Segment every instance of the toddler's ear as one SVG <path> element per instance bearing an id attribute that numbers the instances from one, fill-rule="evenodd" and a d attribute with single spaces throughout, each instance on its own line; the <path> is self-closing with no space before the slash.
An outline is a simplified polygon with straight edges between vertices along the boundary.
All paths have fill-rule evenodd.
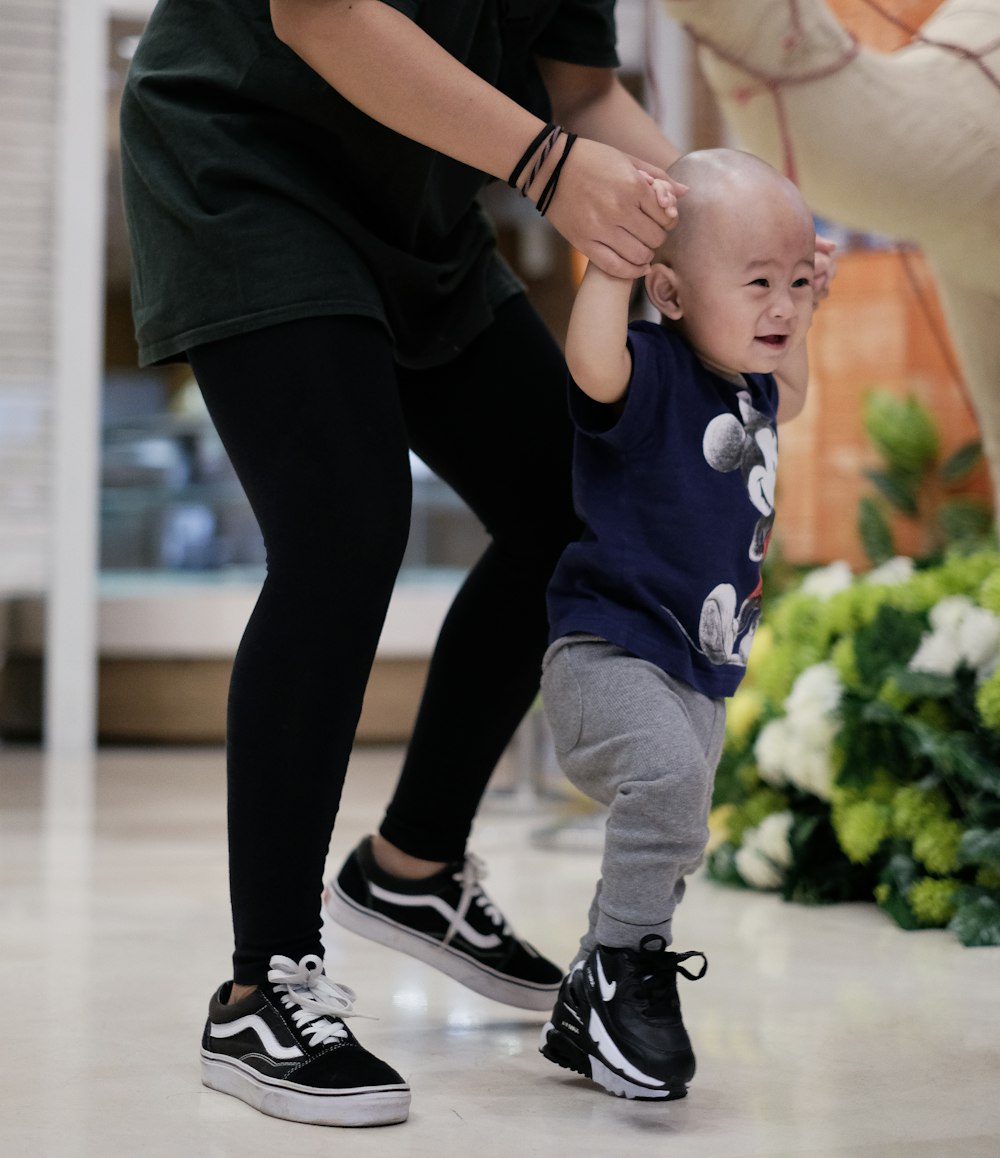
<path id="1" fill-rule="evenodd" d="M 644 279 L 645 292 L 652 305 L 664 316 L 673 321 L 678 321 L 684 316 L 679 294 L 679 285 L 674 271 L 664 263 L 656 263 Z"/>

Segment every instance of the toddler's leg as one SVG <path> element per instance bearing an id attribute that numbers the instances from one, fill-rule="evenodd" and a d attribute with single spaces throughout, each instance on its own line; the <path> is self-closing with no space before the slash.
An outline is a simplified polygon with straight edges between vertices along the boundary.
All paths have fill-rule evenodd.
<path id="1" fill-rule="evenodd" d="M 670 944 L 672 913 L 683 896 L 685 876 L 700 865 L 708 835 L 707 825 L 715 768 L 721 749 L 724 725 L 724 702 L 704 697 L 656 668 L 605 642 L 584 641 L 559 644 L 547 654 L 542 693 L 564 772 L 577 788 L 610 808 L 600 882 L 591 910 L 589 930 L 581 942 L 581 957 L 599 945 L 637 948 L 644 935 L 657 934 Z"/>

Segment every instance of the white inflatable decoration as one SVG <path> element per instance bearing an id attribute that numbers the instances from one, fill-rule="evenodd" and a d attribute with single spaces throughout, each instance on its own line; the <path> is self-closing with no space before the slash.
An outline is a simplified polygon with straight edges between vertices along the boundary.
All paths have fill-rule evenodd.
<path id="1" fill-rule="evenodd" d="M 661 0 L 670 16 L 687 29 L 698 45 L 701 68 L 741 146 L 769 160 L 795 179 L 815 212 L 851 229 L 880 232 L 918 243 L 931 263 L 953 342 L 977 416 L 993 483 L 995 510 L 1000 517 L 1000 0 L 948 0 L 921 26 L 911 43 L 889 54 L 860 47 L 822 0 Z M 892 0 L 872 6 L 891 14 Z"/>

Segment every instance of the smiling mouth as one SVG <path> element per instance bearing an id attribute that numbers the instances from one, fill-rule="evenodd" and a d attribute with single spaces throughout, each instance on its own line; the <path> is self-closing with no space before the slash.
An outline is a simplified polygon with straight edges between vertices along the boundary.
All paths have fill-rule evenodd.
<path id="1" fill-rule="evenodd" d="M 772 334 L 758 337 L 756 340 L 775 349 L 783 349 L 789 340 L 787 335 Z"/>

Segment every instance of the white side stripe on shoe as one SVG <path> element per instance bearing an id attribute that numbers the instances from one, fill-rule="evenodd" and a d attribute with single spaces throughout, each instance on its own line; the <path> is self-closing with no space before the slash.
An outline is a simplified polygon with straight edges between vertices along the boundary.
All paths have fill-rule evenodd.
<path id="1" fill-rule="evenodd" d="M 303 1051 L 297 1046 L 280 1046 L 268 1024 L 259 1016 L 255 1014 L 242 1017 L 231 1022 L 223 1023 L 211 1022 L 211 1036 L 222 1038 L 234 1037 L 245 1030 L 252 1030 L 257 1035 L 269 1056 L 277 1060 L 290 1060 L 303 1055 Z"/>
<path id="2" fill-rule="evenodd" d="M 608 1033 L 596 1012 L 592 1010 L 590 1017 L 588 1029 L 591 1038 L 597 1046 L 601 1055 L 610 1065 L 642 1085 L 663 1088 L 665 1083 L 646 1074 L 631 1063 L 624 1057 Z"/>
<path id="3" fill-rule="evenodd" d="M 461 936 L 471 944 L 480 949 L 494 948 L 501 944 L 501 938 L 496 934 L 484 935 L 479 933 L 462 918 L 459 918 L 458 913 L 438 896 L 433 894 L 424 894 L 412 895 L 393 892 L 371 883 L 369 887 L 376 898 L 396 905 L 415 907 L 429 906 L 439 912 Z"/>
<path id="4" fill-rule="evenodd" d="M 617 989 L 617 982 L 608 982 L 604 973 L 600 952 L 599 949 L 596 954 L 597 972 L 597 978 L 602 999 L 607 1003 L 613 999 Z"/>

